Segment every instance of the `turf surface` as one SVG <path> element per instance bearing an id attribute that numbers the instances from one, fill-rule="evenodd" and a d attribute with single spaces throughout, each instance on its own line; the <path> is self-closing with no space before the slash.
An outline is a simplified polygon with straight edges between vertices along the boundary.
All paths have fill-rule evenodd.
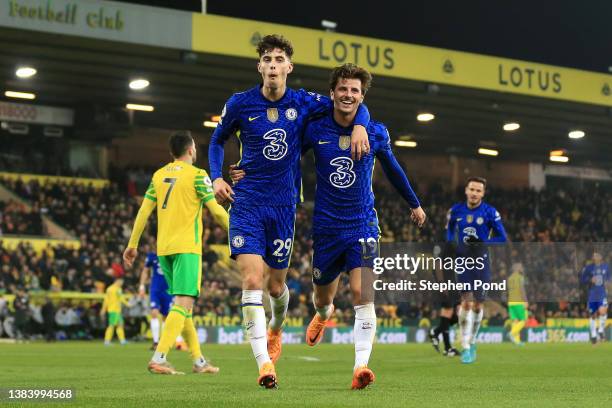
<path id="1" fill-rule="evenodd" d="M 53 403 L 52 407 L 185 407 L 189 406 L 220 407 L 230 406 L 261 407 L 287 406 L 362 407 L 612 407 L 612 343 L 595 346 L 584 344 L 532 344 L 520 349 L 508 344 L 479 346 L 477 363 L 462 366 L 458 358 L 445 358 L 435 353 L 429 345 L 375 345 L 370 366 L 377 376 L 376 383 L 368 389 L 361 391 L 350 391 L 353 359 L 353 346 L 322 344 L 313 349 L 303 345 L 286 345 L 277 367 L 281 387 L 276 390 L 262 390 L 256 384 L 257 371 L 249 346 L 231 346 L 205 345 L 204 352 L 222 369 L 218 375 L 161 376 L 149 374 L 145 368 L 150 355 L 145 344 L 105 347 L 100 343 L 0 344 L 0 388 L 15 387 L 51 388 L 68 387 L 76 390 L 76 400 L 66 403 Z M 190 371 L 191 365 L 188 353 L 173 351 L 168 359 L 180 370 Z M 24 406 L 10 403 L 0 400 L 1 406 Z"/>

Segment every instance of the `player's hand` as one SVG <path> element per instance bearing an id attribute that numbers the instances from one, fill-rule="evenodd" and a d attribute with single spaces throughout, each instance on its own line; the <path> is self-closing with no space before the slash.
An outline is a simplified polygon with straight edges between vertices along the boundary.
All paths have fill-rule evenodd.
<path id="1" fill-rule="evenodd" d="M 233 198 L 234 194 L 233 190 L 229 184 L 219 177 L 213 181 L 213 188 L 216 200 L 218 204 L 222 205 L 229 201 L 230 202 L 234 202 Z"/>
<path id="2" fill-rule="evenodd" d="M 470 235 L 466 238 L 466 243 L 471 244 L 476 244 L 481 243 L 484 241 L 476 236 Z"/>
<path id="3" fill-rule="evenodd" d="M 229 168 L 229 174 L 233 184 L 234 185 L 244 178 L 246 174 L 243 169 L 238 169 L 238 165 L 230 165 Z"/>
<path id="4" fill-rule="evenodd" d="M 125 265 L 129 268 L 131 268 L 135 259 L 137 255 L 137 249 L 135 248 L 126 248 L 123 254 L 123 260 Z"/>
<path id="5" fill-rule="evenodd" d="M 363 157 L 368 154 L 370 150 L 370 146 L 367 133 L 365 127 L 361 125 L 355 125 L 352 132 L 351 137 L 351 155 L 353 160 L 359 160 Z"/>
<path id="6" fill-rule="evenodd" d="M 411 220 L 420 228 L 423 226 L 426 220 L 426 215 L 424 211 L 421 207 L 417 207 L 419 208 L 412 209 L 411 216 Z"/>

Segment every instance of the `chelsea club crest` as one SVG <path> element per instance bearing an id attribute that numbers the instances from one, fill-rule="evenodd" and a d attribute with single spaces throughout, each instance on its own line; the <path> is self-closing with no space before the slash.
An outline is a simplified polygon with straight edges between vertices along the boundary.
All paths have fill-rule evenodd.
<path id="1" fill-rule="evenodd" d="M 297 117 L 297 113 L 296 109 L 292 108 L 286 110 L 285 115 L 286 118 L 291 121 L 295 120 Z"/>

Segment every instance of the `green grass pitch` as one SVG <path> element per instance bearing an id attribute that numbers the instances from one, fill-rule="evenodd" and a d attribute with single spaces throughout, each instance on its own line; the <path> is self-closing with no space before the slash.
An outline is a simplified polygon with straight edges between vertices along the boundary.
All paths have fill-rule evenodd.
<path id="1" fill-rule="evenodd" d="M 509 344 L 479 346 L 477 363 L 463 366 L 457 358 L 445 358 L 435 353 L 429 345 L 375 345 L 370 365 L 378 379 L 368 390 L 350 391 L 353 359 L 353 346 L 323 344 L 313 348 L 303 345 L 286 345 L 277 367 L 280 385 L 278 390 L 261 390 L 256 384 L 257 370 L 248 345 L 240 346 L 204 345 L 203 351 L 222 371 L 217 375 L 162 376 L 149 374 L 145 368 L 150 355 L 146 344 L 104 347 L 100 342 L 82 343 L 54 343 L 0 344 L 0 388 L 17 387 L 49 388 L 54 387 L 68 387 L 76 390 L 76 400 L 66 403 L 53 403 L 52 407 L 152 407 L 304 407 L 308 406 L 341 407 L 612 407 L 612 342 L 594 347 L 586 344 L 535 344 L 517 348 Z M 188 353 L 173 351 L 168 358 L 178 369 L 189 371 L 192 366 Z M 10 404 L 0 400 L 1 406 L 24 406 L 24 404 Z"/>

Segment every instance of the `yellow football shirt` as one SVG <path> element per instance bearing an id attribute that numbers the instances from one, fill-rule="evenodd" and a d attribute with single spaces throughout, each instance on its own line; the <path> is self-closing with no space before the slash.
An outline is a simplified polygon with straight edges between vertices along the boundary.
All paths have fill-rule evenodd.
<path id="1" fill-rule="evenodd" d="M 524 275 L 514 272 L 508 277 L 508 302 L 514 304 L 519 304 L 523 303 L 527 301 L 524 296 L 524 288 L 525 282 Z"/>
<path id="2" fill-rule="evenodd" d="M 203 229 L 201 211 L 203 204 L 214 198 L 211 181 L 206 171 L 181 161 L 173 161 L 155 172 L 145 195 L 145 200 L 150 200 L 156 203 L 158 224 L 157 239 L 157 254 L 161 256 L 182 253 L 202 254 L 201 234 Z"/>
<path id="3" fill-rule="evenodd" d="M 106 311 L 110 313 L 111 312 L 121 313 L 122 301 L 122 290 L 118 285 L 112 284 L 107 288 L 104 300 L 104 304 L 106 307 Z"/>

